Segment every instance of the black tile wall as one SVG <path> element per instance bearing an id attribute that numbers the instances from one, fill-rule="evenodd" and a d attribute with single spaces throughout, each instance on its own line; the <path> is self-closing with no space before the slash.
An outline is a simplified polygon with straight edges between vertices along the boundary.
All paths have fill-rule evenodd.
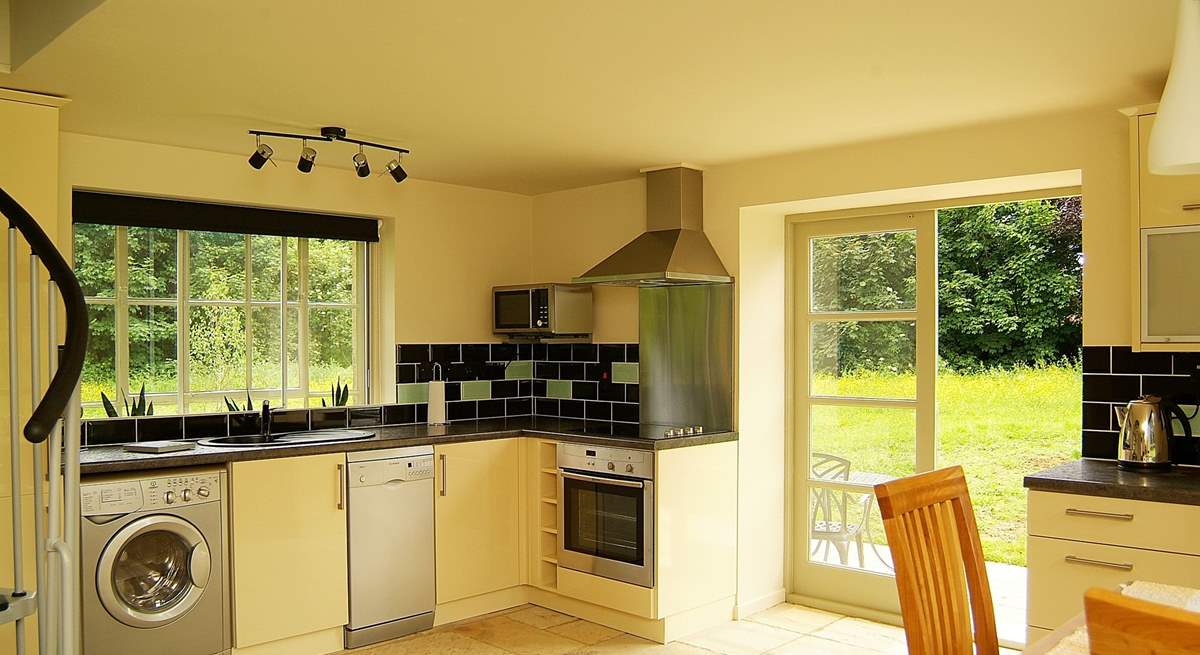
<path id="1" fill-rule="evenodd" d="M 587 344 L 496 343 L 492 344 L 401 344 L 397 346 L 396 384 L 424 383 L 433 379 L 434 364 L 439 365 L 446 384 L 447 420 L 472 420 L 482 418 L 527 416 L 548 416 L 638 423 L 639 417 L 637 384 L 612 383 L 612 363 L 638 362 L 638 344 Z M 462 382 L 491 380 L 489 400 L 463 400 Z M 506 368 L 511 362 L 532 362 L 532 379 L 507 379 Z M 569 385 L 569 398 L 548 398 L 548 381 L 566 381 Z M 557 393 L 562 395 L 562 386 L 557 386 Z"/>
<path id="2" fill-rule="evenodd" d="M 1197 404 L 1200 383 L 1192 379 L 1192 374 L 1200 372 L 1200 353 L 1164 352 L 1134 352 L 1127 346 L 1087 346 L 1083 348 L 1082 417 L 1082 456 L 1087 457 L 1115 459 L 1118 453 L 1118 426 L 1113 408 L 1143 395 L 1153 394 L 1172 399 L 1182 404 Z M 1200 464 L 1200 439 L 1180 436 L 1172 438 L 1169 449 L 1172 461 L 1184 464 Z"/>
<path id="3" fill-rule="evenodd" d="M 173 416 L 132 417 L 87 419 L 82 422 L 82 446 L 118 445 L 126 443 L 178 439 L 196 440 L 232 435 L 248 435 L 261 433 L 261 415 L 256 412 L 238 412 Z M 342 428 L 367 428 L 385 425 L 400 425 L 426 421 L 425 405 L 385 405 L 342 408 L 322 408 L 273 410 L 273 432 L 279 433 L 311 429 Z"/>
<path id="4" fill-rule="evenodd" d="M 178 439 L 183 438 L 183 418 L 179 416 L 164 416 L 160 417 L 149 417 L 137 419 L 137 441 L 154 441 Z"/>

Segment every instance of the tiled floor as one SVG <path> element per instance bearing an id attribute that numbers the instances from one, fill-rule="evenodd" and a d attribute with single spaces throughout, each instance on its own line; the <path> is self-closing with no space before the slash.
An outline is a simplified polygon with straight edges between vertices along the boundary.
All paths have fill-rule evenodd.
<path id="1" fill-rule="evenodd" d="M 661 645 L 540 607 L 529 605 L 447 626 L 392 642 L 354 651 L 352 655 L 714 655 L 783 655 L 906 654 L 904 632 L 899 628 L 783 603 L 744 620 L 727 623 L 667 645 Z"/>

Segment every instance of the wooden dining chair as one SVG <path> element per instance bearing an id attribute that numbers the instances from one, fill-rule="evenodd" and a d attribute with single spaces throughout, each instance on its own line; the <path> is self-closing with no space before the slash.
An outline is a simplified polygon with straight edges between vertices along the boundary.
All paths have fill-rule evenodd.
<path id="1" fill-rule="evenodd" d="M 998 655 L 999 647 L 991 594 L 974 514 L 962 468 L 956 466 L 879 484 L 874 487 L 894 564 L 909 655 L 969 655 L 973 651 L 978 655 Z"/>
<path id="2" fill-rule="evenodd" d="M 1091 655 L 1179 655 L 1200 653 L 1200 614 L 1161 604 L 1126 596 L 1108 589 L 1092 588 L 1085 593 L 1084 604 Z"/>

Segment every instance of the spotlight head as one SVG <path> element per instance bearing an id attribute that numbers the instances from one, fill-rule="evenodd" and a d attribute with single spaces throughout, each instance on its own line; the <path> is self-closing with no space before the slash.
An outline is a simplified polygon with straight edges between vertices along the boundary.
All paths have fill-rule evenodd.
<path id="1" fill-rule="evenodd" d="M 298 170 L 303 173 L 309 173 L 313 168 L 317 154 L 316 150 L 305 145 L 302 149 L 297 165 Z"/>
<path id="2" fill-rule="evenodd" d="M 368 161 L 366 157 L 361 150 L 352 157 L 354 167 L 358 177 L 363 178 L 370 176 L 370 169 Z"/>
<path id="3" fill-rule="evenodd" d="M 408 175 L 402 166 L 398 157 L 397 157 L 386 164 L 385 168 L 388 174 L 390 174 L 396 183 L 400 183 L 406 179 Z"/>
<path id="4" fill-rule="evenodd" d="M 255 169 L 261 169 L 273 154 L 273 150 L 268 144 L 258 143 L 255 150 L 249 158 L 249 164 Z"/>

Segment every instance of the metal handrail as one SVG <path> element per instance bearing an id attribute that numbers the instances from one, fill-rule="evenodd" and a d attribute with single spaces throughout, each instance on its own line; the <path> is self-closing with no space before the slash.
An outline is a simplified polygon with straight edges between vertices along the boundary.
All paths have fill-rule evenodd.
<path id="1" fill-rule="evenodd" d="M 55 282 L 65 305 L 66 334 L 58 368 L 48 386 L 45 394 L 34 409 L 24 428 L 25 438 L 32 443 L 44 442 L 67 409 L 82 374 L 88 338 L 87 308 L 82 290 L 73 270 L 36 220 L 4 190 L 0 188 L 0 212 L 23 236 L 34 254 L 42 260 L 51 280 Z"/>

